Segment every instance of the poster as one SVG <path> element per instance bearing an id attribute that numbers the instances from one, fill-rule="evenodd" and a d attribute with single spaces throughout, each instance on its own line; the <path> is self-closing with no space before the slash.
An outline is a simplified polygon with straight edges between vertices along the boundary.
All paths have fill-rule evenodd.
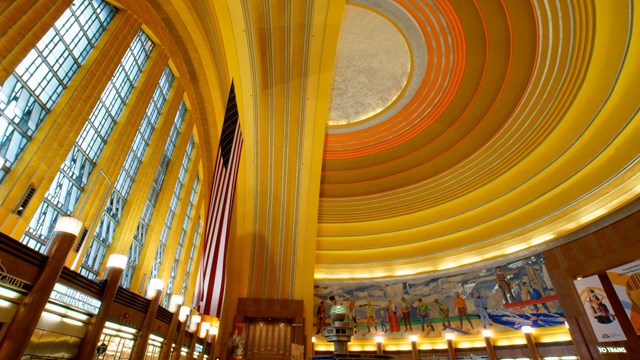
<path id="1" fill-rule="evenodd" d="M 584 278 L 573 281 L 591 324 L 593 330 L 599 342 L 621 341 L 626 340 L 616 315 L 612 312 L 610 303 L 601 283 L 597 275 Z"/>
<path id="2" fill-rule="evenodd" d="M 520 329 L 524 326 L 541 327 L 564 325 L 565 319 L 544 264 L 545 260 L 541 253 L 518 260 L 490 267 L 475 269 L 464 273 L 437 277 L 428 274 L 409 277 L 389 279 L 348 281 L 317 281 L 315 285 L 315 336 L 322 336 L 322 329 L 329 324 L 328 314 L 332 305 L 338 304 L 346 307 L 349 315 L 348 321 L 354 325 L 355 331 L 354 339 L 380 337 L 395 338 L 417 335 L 424 337 L 435 337 L 447 332 L 462 334 L 476 334 L 487 328 L 495 332 Z"/>
<path id="3" fill-rule="evenodd" d="M 234 323 L 234 329 L 233 334 L 231 338 L 231 346 L 230 350 L 231 354 L 230 355 L 231 359 L 242 359 L 245 351 L 245 345 L 246 341 L 245 336 L 245 330 L 244 332 L 245 324 L 243 323 Z"/>
<path id="4" fill-rule="evenodd" d="M 617 295 L 623 306 L 637 334 L 640 335 L 640 260 L 633 262 L 607 271 L 607 274 L 615 290 Z"/>
<path id="5" fill-rule="evenodd" d="M 304 345 L 301 345 L 293 343 L 291 345 L 291 360 L 305 360 Z"/>

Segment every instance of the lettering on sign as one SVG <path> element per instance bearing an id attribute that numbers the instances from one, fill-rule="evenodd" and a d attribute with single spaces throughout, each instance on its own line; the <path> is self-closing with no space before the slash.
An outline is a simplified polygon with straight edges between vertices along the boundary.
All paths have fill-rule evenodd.
<path id="1" fill-rule="evenodd" d="M 23 280 L 10 275 L 3 272 L 0 272 L 0 283 L 18 289 L 26 290 L 24 286 L 28 283 L 27 282 Z"/>
<path id="2" fill-rule="evenodd" d="M 623 346 L 597 346 L 599 353 L 627 353 L 626 348 Z"/>
<path id="3" fill-rule="evenodd" d="M 101 301 L 74 289 L 57 282 L 51 294 L 50 299 L 72 307 L 78 309 L 83 310 L 94 315 L 98 313 L 101 305 Z"/>
<path id="4" fill-rule="evenodd" d="M 10 288 L 21 290 L 30 290 L 32 284 L 26 281 L 11 275 L 7 273 L 6 268 L 2 264 L 0 259 L 0 284 L 4 285 Z"/>

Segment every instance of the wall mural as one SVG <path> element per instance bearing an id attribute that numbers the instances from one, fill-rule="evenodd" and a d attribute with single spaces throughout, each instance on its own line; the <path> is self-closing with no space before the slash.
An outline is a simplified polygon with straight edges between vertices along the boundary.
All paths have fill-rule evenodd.
<path id="1" fill-rule="evenodd" d="M 342 282 L 318 281 L 315 285 L 315 318 L 316 336 L 322 336 L 322 328 L 330 323 L 329 310 L 334 303 L 344 305 L 349 311 L 351 320 L 355 327 L 355 337 L 365 338 L 378 336 L 395 337 L 405 337 L 409 335 L 440 336 L 445 331 L 465 334 L 477 333 L 486 328 L 496 332 L 517 329 L 523 326 L 540 327 L 564 325 L 565 319 L 545 267 L 543 255 L 539 254 L 499 266 L 450 276 L 436 278 L 428 276 L 379 280 L 368 282 Z"/>

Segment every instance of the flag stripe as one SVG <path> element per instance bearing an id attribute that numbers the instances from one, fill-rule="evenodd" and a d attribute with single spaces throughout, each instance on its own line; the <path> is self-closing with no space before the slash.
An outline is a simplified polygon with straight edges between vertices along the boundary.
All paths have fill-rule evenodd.
<path id="1" fill-rule="evenodd" d="M 238 120 L 238 114 L 233 82 L 230 91 L 215 166 L 203 240 L 201 260 L 194 300 L 194 305 L 200 313 L 216 316 L 220 315 L 224 297 L 224 292 L 226 281 L 226 255 L 235 190 L 239 163 L 243 140 Z"/>

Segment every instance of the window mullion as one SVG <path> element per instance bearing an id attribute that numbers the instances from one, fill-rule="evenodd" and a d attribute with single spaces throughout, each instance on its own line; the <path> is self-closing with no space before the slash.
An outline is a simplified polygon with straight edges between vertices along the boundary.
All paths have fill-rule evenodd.
<path id="1" fill-rule="evenodd" d="M 49 70 L 52 76 L 56 78 L 62 86 L 62 90 L 65 90 L 67 88 L 67 84 L 60 77 L 58 73 L 49 62 L 47 58 L 36 45 L 33 49 L 43 61 L 42 62 Z M 80 62 L 75 56 L 69 47 L 69 46 L 64 40 L 64 38 L 57 28 L 55 26 L 51 28 L 57 35 L 60 39 L 60 42 L 66 47 L 69 57 L 70 55 L 78 66 Z M 49 111 L 52 110 L 48 107 L 44 107 Z"/>

